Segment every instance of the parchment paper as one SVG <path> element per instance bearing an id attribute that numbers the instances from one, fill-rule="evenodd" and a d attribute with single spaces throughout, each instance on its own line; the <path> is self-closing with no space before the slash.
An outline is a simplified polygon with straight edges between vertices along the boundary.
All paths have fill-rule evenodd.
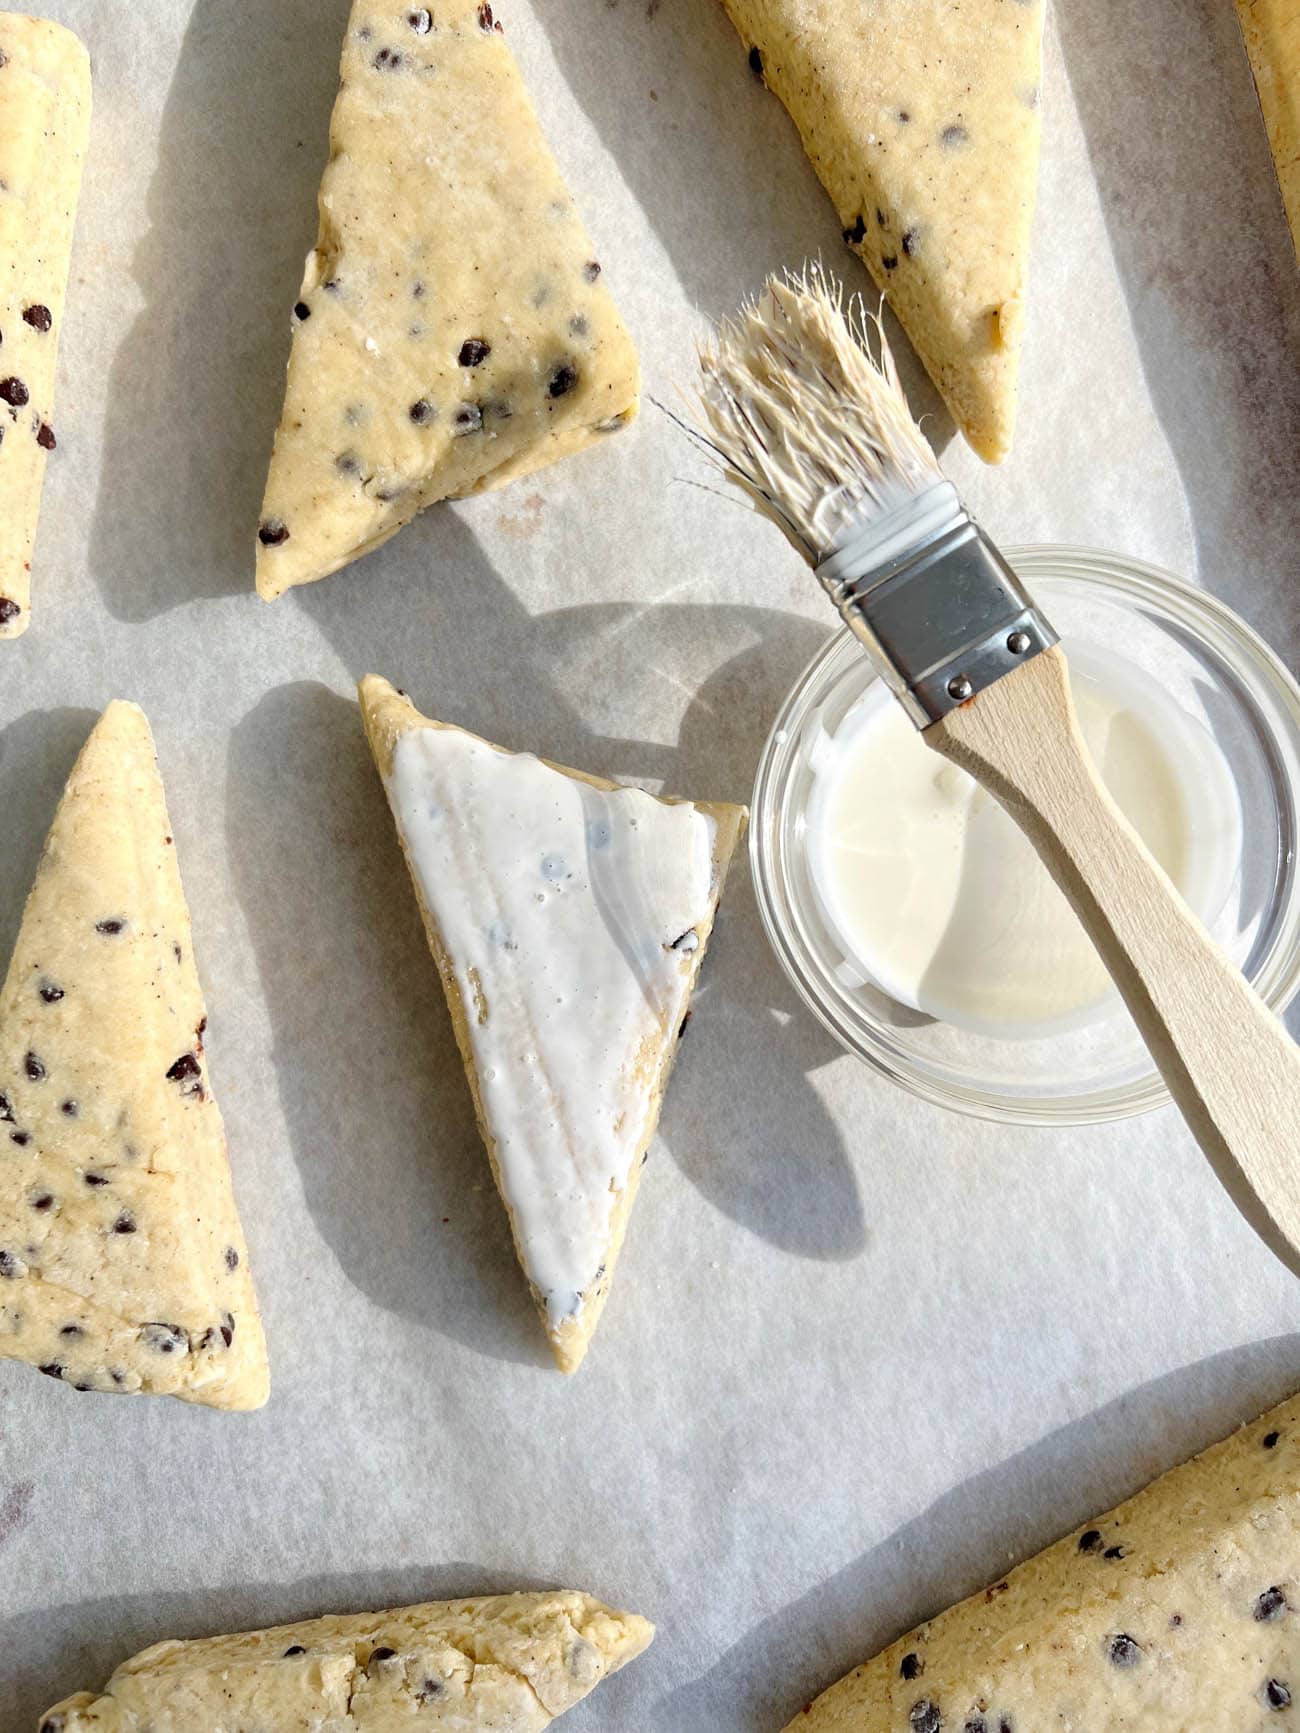
<path id="1" fill-rule="evenodd" d="M 351 693 L 355 675 L 382 671 L 435 714 L 565 761 L 695 796 L 744 799 L 773 710 L 832 624 L 823 599 L 776 533 L 682 478 L 709 479 L 664 418 L 501 495 L 431 512 L 362 566 L 267 609 L 251 596 L 251 546 L 325 140 L 347 0 L 45 0 L 92 48 L 97 103 L 36 570 L 36 624 L 0 657 L 0 947 L 6 955 L 62 780 L 99 707 L 118 694 L 143 702 L 156 730 L 211 1010 L 210 1051 L 273 1353 L 273 1402 L 249 1419 L 157 1401 L 78 1397 L 21 1367 L 0 1364 L 0 1729 L 29 1733 L 40 1710 L 154 1640 L 448 1594 L 571 1583 L 654 1617 L 658 1643 L 568 1719 L 574 1733 L 773 1733 L 813 1693 L 886 1640 L 1300 1384 L 1300 1291 L 1236 1216 L 1175 1116 L 1068 1134 L 997 1130 L 921 1105 L 837 1050 L 799 1005 L 765 946 L 740 866 L 603 1325 L 576 1382 L 551 1371 L 480 1148 L 443 1005 Z M 1115 545 L 1197 577 L 1245 613 L 1294 665 L 1300 653 L 1296 271 L 1230 0 L 1056 0 L 1045 75 L 1045 144 L 1018 451 L 995 473 L 951 442 L 944 462 L 996 537 Z M 660 397 L 691 377 L 694 333 L 777 268 L 819 251 L 857 273 L 791 127 L 711 0 L 506 0 L 499 8 Z M 951 431 L 913 363 L 907 375 L 942 441 Z"/>

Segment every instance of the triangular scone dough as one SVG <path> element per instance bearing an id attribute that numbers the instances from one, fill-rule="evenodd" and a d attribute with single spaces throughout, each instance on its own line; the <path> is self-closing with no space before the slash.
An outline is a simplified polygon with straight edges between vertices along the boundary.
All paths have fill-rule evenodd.
<path id="1" fill-rule="evenodd" d="M 989 462 L 1002 460 L 1012 443 L 1032 215 L 1036 198 L 1040 134 L 1039 93 L 1043 0 L 723 0 L 756 66 L 795 119 L 807 152 L 837 208 L 847 240 L 862 256 L 973 449 Z"/>
<path id="2" fill-rule="evenodd" d="M 548 146 L 492 7 L 472 0 L 440 0 L 421 8 L 355 0 L 343 53 L 342 82 L 332 121 L 332 152 L 320 192 L 321 231 L 297 303 L 286 399 L 274 450 L 259 533 L 257 585 L 265 599 L 323 577 L 383 542 L 432 502 L 494 487 L 609 436 L 635 414 L 639 379 L 635 350 L 603 285 L 588 237 Z"/>
<path id="3" fill-rule="evenodd" d="M 91 77 L 88 53 L 79 39 L 62 25 L 25 15 L 0 12 L 0 639 L 19 636 L 29 625 L 31 567 L 47 454 L 54 446 L 52 402 L 75 218 L 90 127 Z"/>
<path id="4" fill-rule="evenodd" d="M 615 1612 L 577 1591 L 555 1591 L 426 1604 L 378 1613 L 328 1617 L 264 1631 L 207 1640 L 162 1642 L 119 1667 L 101 1695 L 82 1693 L 46 1712 L 41 1733 L 207 1733 L 207 1729 L 244 1727 L 299 1733 L 327 1727 L 331 1733 L 407 1733 L 407 1729 L 480 1729 L 487 1733 L 539 1733 L 650 1644 L 654 1627 L 637 1615 Z"/>
<path id="5" fill-rule="evenodd" d="M 1259 1733 L 1294 1726 L 1300 1702 L 1300 1586 L 1300 1398 L 1292 1398 L 984 1588 L 896 1641 L 796 1714 L 785 1733 L 957 1733 L 957 1729 L 1142 1729 L 1157 1733 Z"/>
<path id="6" fill-rule="evenodd" d="M 493 1171 L 510 1215 L 517 1250 L 560 1368 L 571 1373 L 582 1360 L 605 1301 L 730 859 L 747 817 L 742 806 L 671 801 L 492 746 L 470 733 L 424 718 L 384 680 L 369 675 L 359 688 L 368 736 L 388 794 L 447 996 Z"/>
<path id="7" fill-rule="evenodd" d="M 137 706 L 118 702 L 106 709 L 73 769 L 50 831 L 0 1001 L 0 1356 L 29 1362 L 81 1389 L 164 1393 L 223 1409 L 255 1409 L 268 1397 L 268 1372 L 263 1334 L 232 1190 L 221 1117 L 211 1094 L 203 1054 L 204 1009 L 174 845 L 148 723 Z"/>

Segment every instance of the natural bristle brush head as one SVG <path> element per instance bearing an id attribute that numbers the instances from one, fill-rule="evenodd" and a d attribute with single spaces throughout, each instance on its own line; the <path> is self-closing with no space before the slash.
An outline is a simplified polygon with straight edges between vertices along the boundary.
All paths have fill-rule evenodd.
<path id="1" fill-rule="evenodd" d="M 721 326 L 699 355 L 704 381 L 700 395 L 711 443 L 729 473 L 815 567 L 841 544 L 846 530 L 884 516 L 944 478 L 908 407 L 879 315 L 870 312 L 859 296 L 847 300 L 841 285 L 816 264 L 801 273 L 770 278 L 762 293 Z"/>

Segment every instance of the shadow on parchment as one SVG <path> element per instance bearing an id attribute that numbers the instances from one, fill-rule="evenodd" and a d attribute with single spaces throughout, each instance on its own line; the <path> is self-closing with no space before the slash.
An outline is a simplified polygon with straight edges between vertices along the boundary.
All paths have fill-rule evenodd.
<path id="1" fill-rule="evenodd" d="M 1208 0 L 1158 0 L 1137 10 L 1119 0 L 1057 6 L 1056 23 L 1148 389 L 1182 479 L 1192 520 L 1202 582 L 1267 631 L 1292 667 L 1300 663 L 1300 497 L 1295 484 L 1300 444 L 1300 279 L 1234 8 Z"/>
<path id="2" fill-rule="evenodd" d="M 16 1694 L 5 1702 L 5 1733 L 25 1733 L 50 1706 L 81 1689 L 101 1689 L 117 1666 L 143 1649 L 166 1639 L 193 1639 L 296 1623 L 322 1616 L 402 1607 L 421 1601 L 544 1590 L 566 1585 L 504 1575 L 462 1561 L 444 1565 L 308 1577 L 282 1586 L 259 1583 L 197 1588 L 188 1592 L 108 1597 L 27 1614 L 0 1624 L 0 1649 L 12 1674 L 5 1687 Z M 596 1702 L 617 1721 L 620 1686 L 617 1676 L 601 1684 Z M 611 1723 L 585 1720 L 582 1707 L 570 1712 L 575 1733 Z"/>
<path id="3" fill-rule="evenodd" d="M 124 621 L 146 621 L 199 598 L 251 590 L 256 526 L 271 444 L 283 397 L 291 308 L 305 255 L 315 238 L 315 193 L 323 163 L 348 0 L 276 0 L 273 6 L 250 5 L 247 0 L 200 0 L 193 10 L 164 108 L 148 202 L 149 225 L 132 264 L 143 303 L 113 363 L 103 441 L 104 463 L 90 543 L 90 563 L 110 614 Z"/>
<path id="4" fill-rule="evenodd" d="M 639 202 L 692 302 L 711 319 L 728 315 L 773 272 L 796 267 L 817 256 L 874 307 L 878 294 L 862 264 L 844 247 L 840 221 L 802 148 L 794 123 L 748 67 L 746 48 L 720 5 L 690 0 L 607 0 L 597 9 L 590 0 L 548 0 L 542 12 L 546 38 L 564 77 Z M 886 322 L 909 401 L 939 451 L 953 438 L 953 422 L 891 315 Z M 611 260 L 611 280 L 627 312 L 635 305 L 630 261 Z M 599 189 L 574 187 L 580 209 L 594 204 Z"/>
<path id="5" fill-rule="evenodd" d="M 228 851 L 276 1035 L 276 1072 L 309 1208 L 349 1276 L 374 1298 L 495 1357 L 542 1363 L 542 1342 L 478 1138 L 471 1103 L 405 866 L 353 701 L 310 683 L 275 689 L 235 728 L 229 756 Z M 608 604 L 531 615 L 495 572 L 454 510 L 430 512 L 405 532 L 406 553 L 421 542 L 433 582 L 385 586 L 382 548 L 344 578 L 298 591 L 296 604 L 314 619 L 354 677 L 376 670 L 409 692 L 421 709 L 514 747 L 703 798 L 746 798 L 771 712 L 825 634 L 795 617 L 755 608 Z M 797 1257 L 840 1260 L 858 1256 L 867 1240 L 856 1176 L 837 1129 L 807 1078 L 840 1049 L 802 1012 L 762 937 L 738 861 L 662 1123 L 662 1139 L 691 1182 L 721 1211 Z M 706 672 L 671 747 L 593 732 L 568 695 L 596 677 L 613 690 L 681 677 L 681 646 Z M 730 1111 L 742 1082 L 748 1090 L 744 1147 L 737 1146 Z M 482 665 L 510 667 L 508 684 L 483 680 Z M 472 651 L 491 638 L 492 662 Z"/>
<path id="6" fill-rule="evenodd" d="M 746 1633 L 709 1672 L 660 1701 L 644 1724 L 644 1733 L 681 1733 L 720 1724 L 695 1706 L 725 1699 L 736 1706 L 726 1732 L 780 1728 L 820 1691 L 904 1633 L 958 1599 L 1005 1575 L 1008 1568 L 1133 1494 L 1154 1478 L 1262 1413 L 1300 1388 L 1300 1335 L 1287 1335 L 1233 1349 L 1149 1382 L 963 1483 L 864 1555 Z M 798 1524 L 790 1523 L 791 1562 L 799 1562 Z"/>
<path id="7" fill-rule="evenodd" d="M 17 939 L 22 913 L 63 787 L 79 753 L 99 716 L 90 709 L 67 707 L 29 711 L 0 732 L 0 812 L 5 816 L 0 828 L 0 980 Z"/>

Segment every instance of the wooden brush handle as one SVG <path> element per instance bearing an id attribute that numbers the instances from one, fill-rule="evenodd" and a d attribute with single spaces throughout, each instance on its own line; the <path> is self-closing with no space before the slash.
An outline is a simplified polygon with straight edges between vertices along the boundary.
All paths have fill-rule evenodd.
<path id="1" fill-rule="evenodd" d="M 1300 1274 L 1300 1049 L 1198 922 L 1109 795 L 1092 762 L 1078 727 L 1064 654 L 1056 649 L 1037 656 L 925 731 L 926 742 L 992 792 L 1024 831 L 1074 908 L 1120 991 L 1190 1129 L 1239 1209 L 1279 1257 Z"/>

